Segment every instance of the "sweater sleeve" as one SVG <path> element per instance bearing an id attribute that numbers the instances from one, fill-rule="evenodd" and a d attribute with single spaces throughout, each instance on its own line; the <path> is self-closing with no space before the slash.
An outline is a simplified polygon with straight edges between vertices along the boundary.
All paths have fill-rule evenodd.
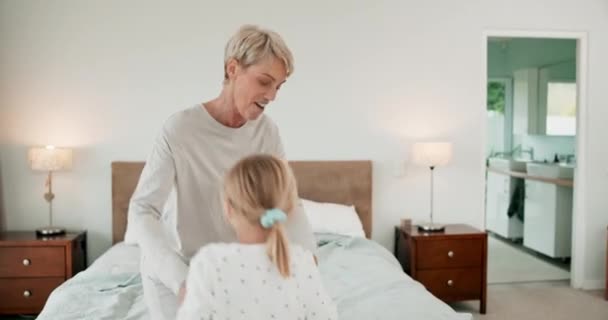
<path id="1" fill-rule="evenodd" d="M 151 270 L 163 284 L 177 294 L 181 284 L 186 278 L 188 267 L 177 252 L 170 247 L 168 237 L 161 222 L 162 211 L 166 201 L 174 185 L 176 174 L 174 159 L 166 124 L 161 133 L 156 139 L 151 153 L 148 158 L 135 191 L 131 199 L 128 214 L 135 227 L 137 241 L 143 254 L 149 262 Z"/>

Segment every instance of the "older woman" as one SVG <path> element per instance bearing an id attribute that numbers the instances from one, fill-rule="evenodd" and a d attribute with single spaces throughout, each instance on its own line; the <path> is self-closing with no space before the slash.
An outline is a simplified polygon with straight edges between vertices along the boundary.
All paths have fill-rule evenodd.
<path id="1" fill-rule="evenodd" d="M 174 319 L 177 307 L 177 295 L 187 274 L 189 260 L 201 246 L 211 242 L 236 241 L 235 234 L 223 218 L 220 192 L 223 175 L 232 165 L 245 156 L 255 153 L 268 153 L 283 157 L 284 153 L 278 130 L 272 120 L 263 114 L 264 110 L 275 98 L 279 89 L 293 71 L 293 56 L 278 33 L 252 26 L 244 26 L 230 39 L 225 48 L 223 88 L 218 97 L 176 113 L 168 119 L 156 140 L 130 204 L 129 219 L 134 230 L 129 231 L 127 237 L 134 236 L 142 251 L 141 266 L 145 299 L 152 317 L 158 319 Z M 308 220 L 300 207 L 290 219 L 286 226 L 290 239 L 311 250 L 316 248 Z"/>

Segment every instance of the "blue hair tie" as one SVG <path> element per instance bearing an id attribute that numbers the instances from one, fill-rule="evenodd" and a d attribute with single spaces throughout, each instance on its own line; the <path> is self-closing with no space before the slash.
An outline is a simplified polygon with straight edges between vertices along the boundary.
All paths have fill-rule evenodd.
<path id="1" fill-rule="evenodd" d="M 267 229 L 272 227 L 275 223 L 280 222 L 287 220 L 287 216 L 283 210 L 276 208 L 272 208 L 274 209 L 269 209 L 265 211 L 265 213 L 261 216 L 260 221 L 261 225 L 265 228 Z"/>

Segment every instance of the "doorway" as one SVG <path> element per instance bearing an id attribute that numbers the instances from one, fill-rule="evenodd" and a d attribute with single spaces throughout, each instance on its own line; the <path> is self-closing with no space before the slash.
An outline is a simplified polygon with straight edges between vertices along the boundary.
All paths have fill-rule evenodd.
<path id="1" fill-rule="evenodd" d="M 569 279 L 572 287 L 582 287 L 582 272 L 584 268 L 582 240 L 583 215 L 584 193 L 582 189 L 584 177 L 583 159 L 585 144 L 585 93 L 587 37 L 584 33 L 505 31 L 486 31 L 483 38 L 484 58 L 483 73 L 486 84 L 484 96 L 487 118 L 485 124 L 485 161 L 486 165 L 484 207 L 485 226 L 489 233 L 488 266 L 488 283 Z M 536 270 L 537 276 L 532 272 L 518 272 L 522 270 Z M 551 240 L 558 233 L 560 242 Z"/>

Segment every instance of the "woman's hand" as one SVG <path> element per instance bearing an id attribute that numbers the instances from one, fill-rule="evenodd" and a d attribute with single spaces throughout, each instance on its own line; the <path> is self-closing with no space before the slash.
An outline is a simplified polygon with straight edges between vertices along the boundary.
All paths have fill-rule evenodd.
<path id="1" fill-rule="evenodd" d="M 186 286 L 186 282 L 184 280 L 181 285 L 177 296 L 178 304 L 178 306 L 181 306 L 182 302 L 183 303 L 185 296 L 187 292 Z"/>

